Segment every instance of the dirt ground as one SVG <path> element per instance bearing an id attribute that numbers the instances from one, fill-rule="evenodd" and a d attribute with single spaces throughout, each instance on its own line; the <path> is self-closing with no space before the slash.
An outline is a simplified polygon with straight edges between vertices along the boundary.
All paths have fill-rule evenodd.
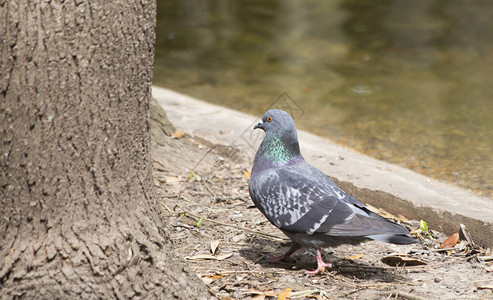
<path id="1" fill-rule="evenodd" d="M 166 138 L 155 131 L 153 137 L 154 178 L 163 211 L 169 221 L 169 231 L 177 254 L 183 257 L 187 264 L 203 281 L 214 296 L 220 299 L 493 299 L 493 261 L 491 251 L 479 247 L 473 248 L 464 240 L 452 250 L 440 252 L 433 248 L 447 238 L 442 233 L 431 231 L 435 240 L 424 235 L 424 242 L 411 245 L 394 245 L 371 241 L 356 246 L 346 245 L 324 251 L 324 258 L 335 266 L 320 276 L 305 275 L 304 270 L 317 268 L 314 250 L 304 249 L 295 253 L 293 262 L 269 262 L 265 256 L 281 253 L 289 248 L 290 241 L 254 207 L 248 193 L 248 178 L 251 167 L 240 152 L 234 149 L 211 144 L 203 139 L 177 133 L 178 139 Z M 381 259 L 395 253 L 404 254 L 410 261 L 426 263 L 418 266 L 388 266 Z M 411 229 L 419 231 L 419 221 L 408 221 L 406 225 Z M 169 135 L 172 128 L 168 127 L 161 131 Z"/>

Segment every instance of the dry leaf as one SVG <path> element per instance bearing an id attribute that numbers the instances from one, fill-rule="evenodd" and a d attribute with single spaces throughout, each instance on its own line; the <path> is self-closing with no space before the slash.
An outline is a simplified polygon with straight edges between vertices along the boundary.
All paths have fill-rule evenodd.
<path id="1" fill-rule="evenodd" d="M 215 241 L 211 241 L 210 248 L 212 255 L 215 255 L 219 244 L 219 240 L 213 240 Z"/>
<path id="2" fill-rule="evenodd" d="M 413 258 L 409 255 L 403 254 L 397 254 L 393 255 L 387 256 L 381 259 L 382 262 L 390 266 L 412 266 L 427 265 L 427 263 L 423 261 Z"/>
<path id="3" fill-rule="evenodd" d="M 446 248 L 450 248 L 454 247 L 457 243 L 459 239 L 459 233 L 455 233 L 450 236 L 441 244 L 439 248 L 441 249 Z"/>
<path id="4" fill-rule="evenodd" d="M 228 253 L 224 254 L 215 256 L 207 254 L 203 254 L 190 257 L 186 257 L 187 260 L 196 260 L 200 259 L 209 260 L 223 260 L 232 256 L 234 254 L 232 253 Z"/>
<path id="5" fill-rule="evenodd" d="M 410 219 L 408 219 L 404 216 L 400 214 L 397 214 L 397 218 L 398 218 L 406 222 L 410 221 L 408 220 Z"/>
<path id="6" fill-rule="evenodd" d="M 478 259 L 482 262 L 484 262 L 493 261 L 493 256 L 478 256 Z"/>
<path id="7" fill-rule="evenodd" d="M 265 294 L 258 294 L 256 295 L 251 297 L 250 299 L 253 300 L 263 300 L 267 297 L 266 296 Z"/>
<path id="8" fill-rule="evenodd" d="M 249 171 L 247 170 L 243 170 L 243 175 L 248 179 L 250 179 L 250 175 L 251 175 Z"/>
<path id="9" fill-rule="evenodd" d="M 204 283 L 204 284 L 208 285 L 212 283 L 213 281 L 214 280 L 208 277 L 201 277 L 201 279 Z"/>
<path id="10" fill-rule="evenodd" d="M 171 136 L 171 137 L 175 139 L 179 139 L 183 138 L 186 134 L 186 132 L 182 130 L 179 130 L 179 129 L 175 131 Z"/>
<path id="11" fill-rule="evenodd" d="M 234 253 L 226 253 L 224 254 L 218 255 L 216 256 L 217 260 L 223 260 L 228 258 L 232 256 L 233 256 Z"/>
<path id="12" fill-rule="evenodd" d="M 263 296 L 264 298 L 267 297 L 275 297 L 276 293 L 275 292 L 270 290 L 264 291 L 262 291 L 256 290 L 252 288 L 249 292 L 245 292 L 242 294 L 248 294 L 252 295 L 251 299 L 257 299 L 256 297 Z M 263 298 L 258 298 L 258 299 L 262 299 Z"/>
<path id="13" fill-rule="evenodd" d="M 279 293 L 278 296 L 277 300 L 286 300 L 289 296 L 292 289 L 290 288 L 286 288 L 286 289 Z"/>
<path id="14" fill-rule="evenodd" d="M 172 184 L 185 181 L 185 179 L 183 178 L 173 177 L 169 176 L 165 176 L 165 180 L 167 184 Z"/>
<path id="15" fill-rule="evenodd" d="M 466 229 L 464 224 L 460 224 L 461 232 L 460 230 L 460 234 L 464 237 L 463 238 L 467 240 L 471 246 L 475 246 L 475 245 L 470 235 Z"/>
<path id="16" fill-rule="evenodd" d="M 201 254 L 203 255 L 198 255 L 189 257 L 185 257 L 185 259 L 190 260 L 206 259 L 210 259 L 213 260 L 218 259 L 214 256 L 206 254 Z"/>
<path id="17" fill-rule="evenodd" d="M 349 260 L 354 260 L 359 259 L 364 255 L 362 254 L 357 254 L 359 255 L 354 255 L 347 258 Z"/>
<path id="18" fill-rule="evenodd" d="M 265 291 L 263 292 L 266 296 L 271 297 L 275 297 L 276 293 L 273 291 Z"/>
<path id="19" fill-rule="evenodd" d="M 308 290 L 297 292 L 291 292 L 290 295 L 291 298 L 302 298 L 300 297 L 307 298 L 313 298 L 320 299 L 319 295 L 324 293 L 324 292 L 318 289 L 314 289 L 312 290 Z"/>
<path id="20" fill-rule="evenodd" d="M 239 235 L 237 235 L 232 238 L 231 239 L 232 242 L 236 243 L 244 239 L 246 239 L 246 235 L 243 233 Z"/>
<path id="21" fill-rule="evenodd" d="M 396 217 L 388 212 L 380 208 L 375 207 L 369 204 L 364 205 L 370 210 L 378 214 L 383 217 L 384 217 L 388 219 L 395 219 Z"/>

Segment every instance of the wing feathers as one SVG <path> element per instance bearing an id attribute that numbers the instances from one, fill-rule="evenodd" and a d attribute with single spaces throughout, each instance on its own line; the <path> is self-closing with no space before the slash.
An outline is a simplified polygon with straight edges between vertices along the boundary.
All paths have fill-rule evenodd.
<path id="1" fill-rule="evenodd" d="M 250 179 L 250 193 L 255 204 L 272 223 L 285 232 L 289 233 L 310 235 L 315 234 L 322 234 L 330 236 L 351 237 L 365 237 L 393 243 L 409 243 L 414 240 L 406 235 L 410 234 L 405 228 L 386 219 L 368 210 L 363 204 L 340 189 L 327 177 L 316 169 L 305 163 L 282 168 L 274 168 L 266 170 Z"/>

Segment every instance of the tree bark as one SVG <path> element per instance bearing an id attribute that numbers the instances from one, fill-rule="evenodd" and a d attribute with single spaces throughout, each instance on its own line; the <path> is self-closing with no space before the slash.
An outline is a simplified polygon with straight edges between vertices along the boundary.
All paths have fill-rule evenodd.
<path id="1" fill-rule="evenodd" d="M 155 0 L 103 1 L 66 1 L 0 0 L 0 262 L 0 294 L 2 298 L 144 298 L 155 297 L 163 299 L 175 298 L 192 299 L 207 297 L 205 289 L 198 278 L 184 269 L 182 262 L 173 254 L 159 205 L 154 194 L 150 156 L 149 113 L 155 33 Z"/>

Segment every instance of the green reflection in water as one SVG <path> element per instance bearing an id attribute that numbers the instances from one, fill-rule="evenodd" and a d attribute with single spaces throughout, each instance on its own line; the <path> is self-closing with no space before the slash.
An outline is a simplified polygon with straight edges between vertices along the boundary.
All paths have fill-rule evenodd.
<path id="1" fill-rule="evenodd" d="M 375 1 L 275 0 L 223 1 L 170 0 L 158 2 L 158 27 L 154 83 L 206 100 L 260 116 L 271 101 L 284 91 L 290 94 L 305 111 L 303 118 L 296 120 L 298 126 L 375 157 L 410 168 L 419 172 L 472 190 L 478 194 L 493 198 L 493 1 L 476 1 L 473 6 L 467 1 Z"/>

